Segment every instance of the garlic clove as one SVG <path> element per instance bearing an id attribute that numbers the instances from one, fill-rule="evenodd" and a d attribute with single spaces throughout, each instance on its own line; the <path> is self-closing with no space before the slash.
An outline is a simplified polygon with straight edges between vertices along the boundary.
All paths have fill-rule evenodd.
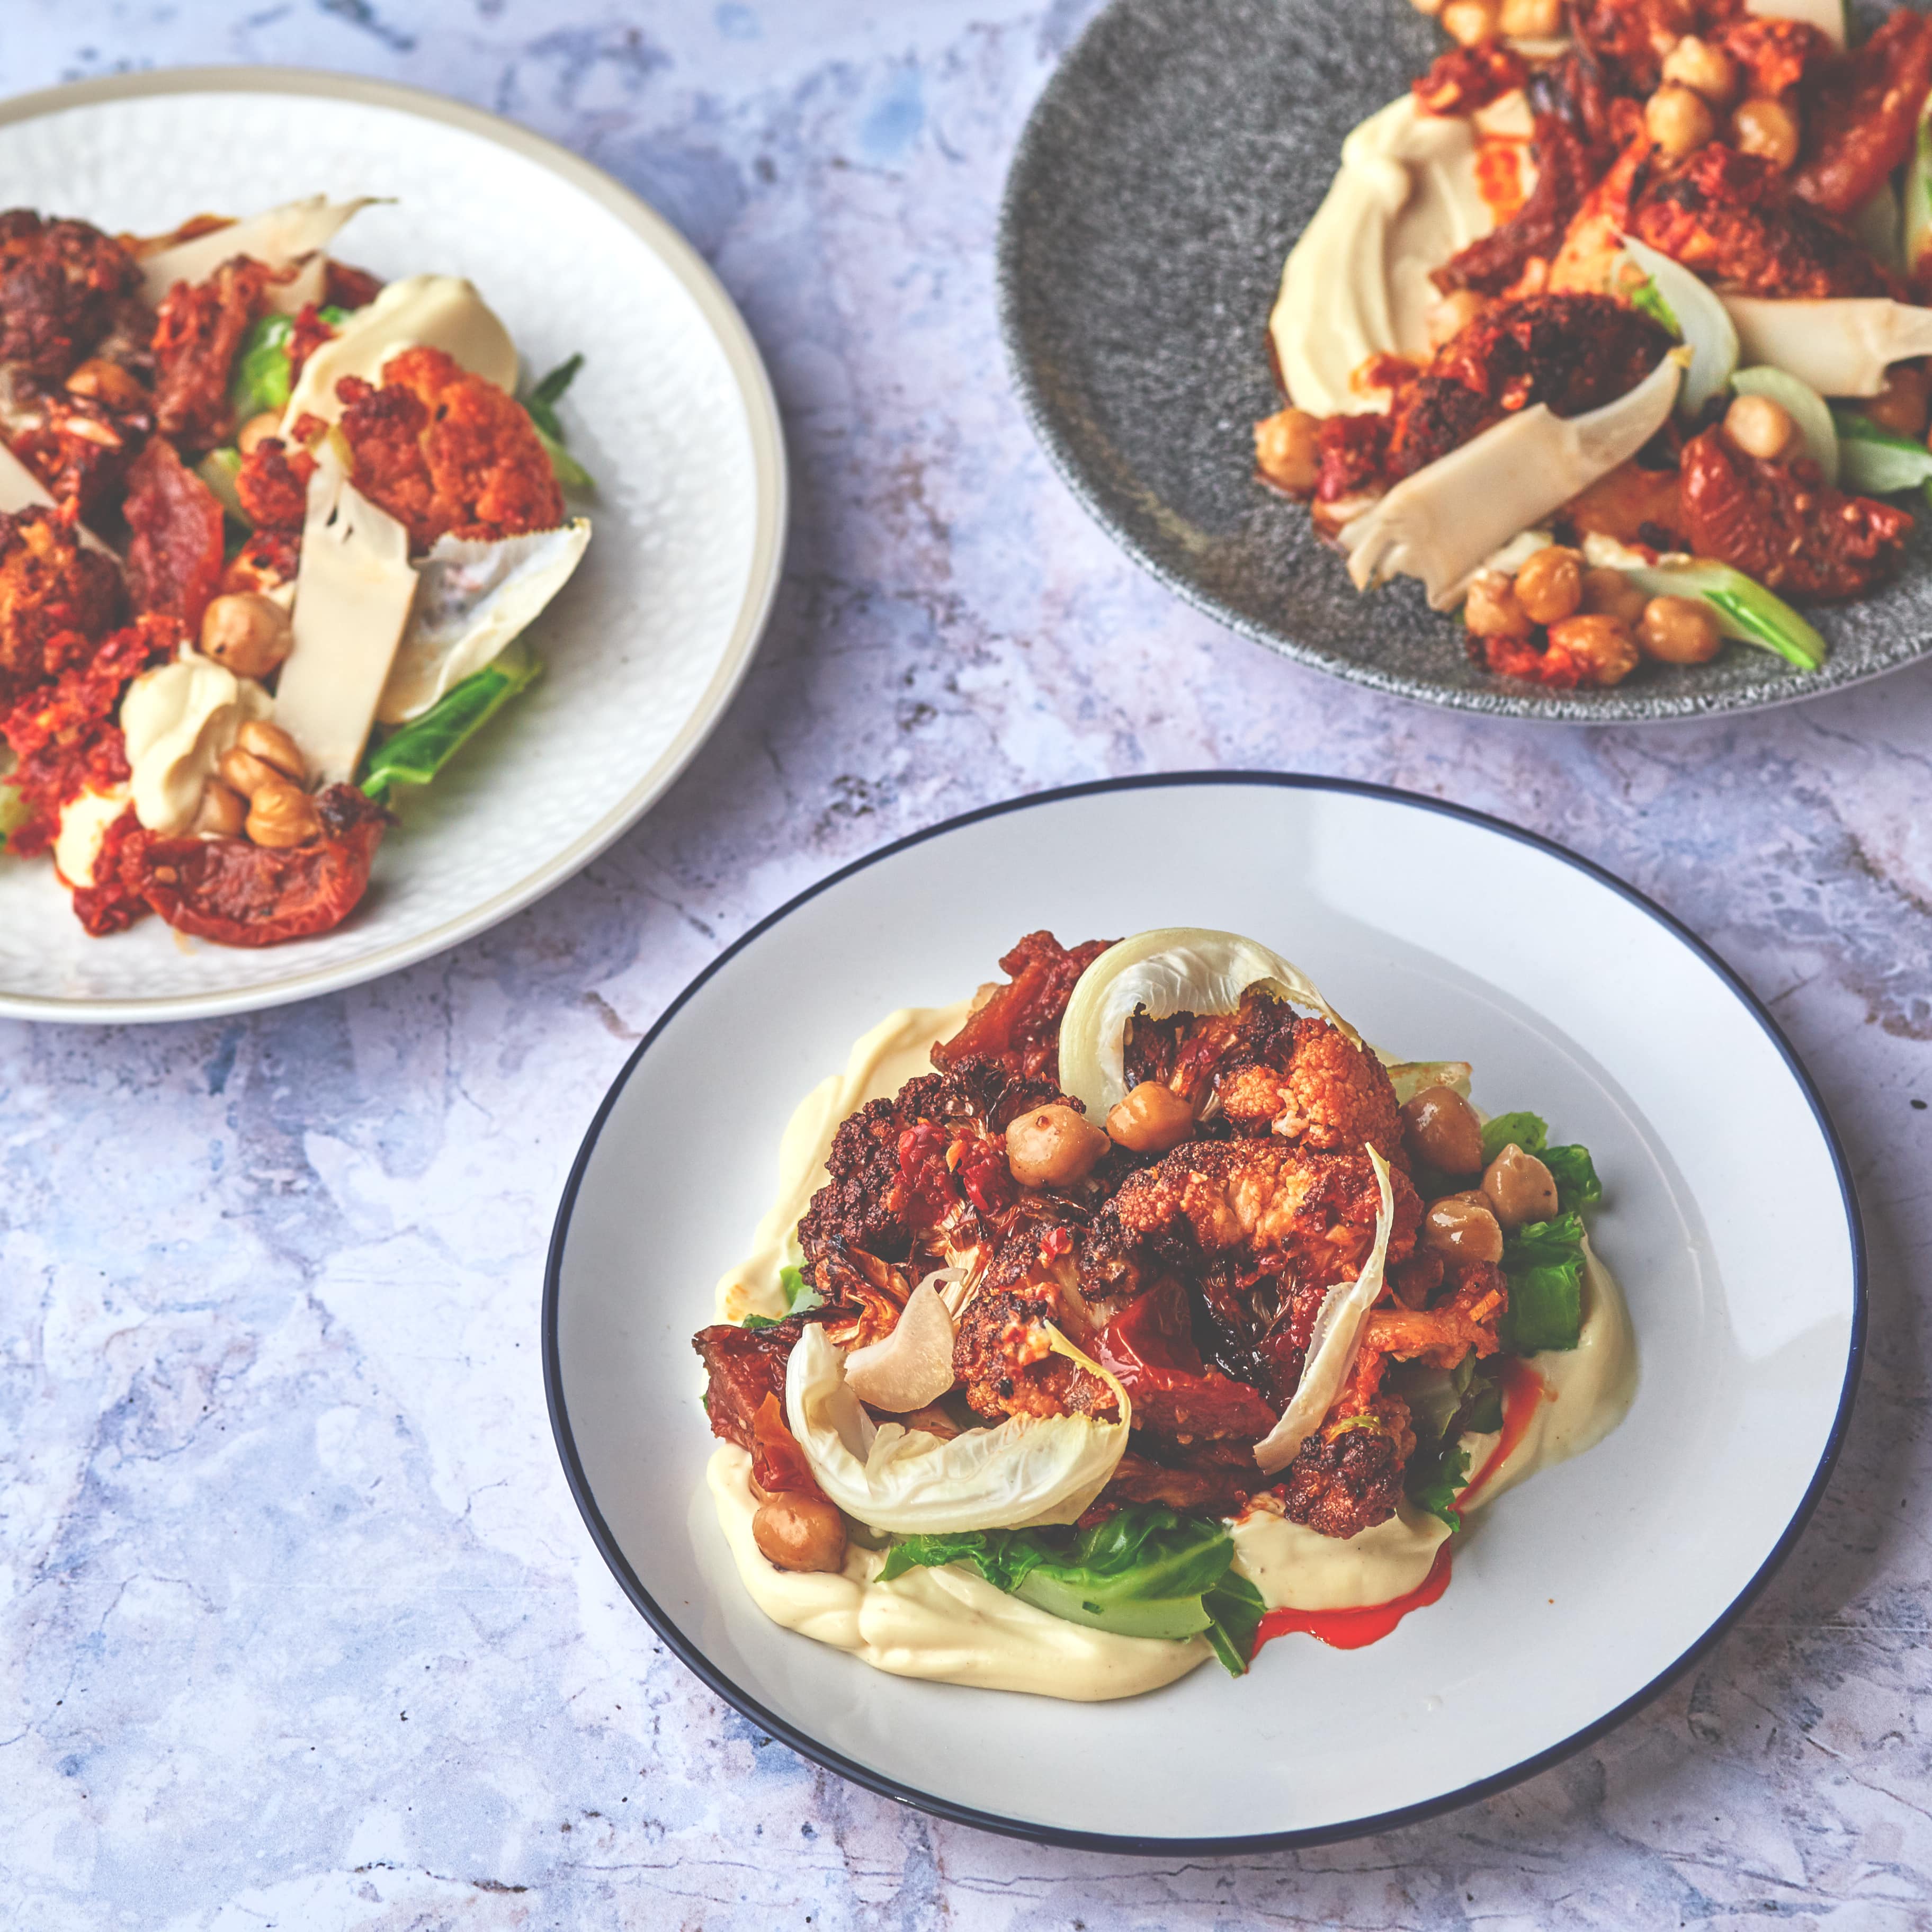
<path id="1" fill-rule="evenodd" d="M 914 1288 L 892 1333 L 879 1340 L 852 1351 L 844 1360 L 845 1380 L 852 1393 L 871 1407 L 903 1414 L 934 1402 L 954 1385 L 952 1360 L 955 1335 L 952 1320 L 938 1292 L 928 1280 Z"/>

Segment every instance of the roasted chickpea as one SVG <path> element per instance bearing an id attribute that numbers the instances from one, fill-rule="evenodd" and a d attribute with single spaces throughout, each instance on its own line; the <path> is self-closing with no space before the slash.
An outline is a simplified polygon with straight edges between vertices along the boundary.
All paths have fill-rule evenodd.
<path id="1" fill-rule="evenodd" d="M 1582 572 L 1581 610 L 1584 614 L 1610 616 L 1633 628 L 1640 621 L 1648 601 L 1645 592 L 1619 570 L 1607 567 L 1588 568 Z"/>
<path id="2" fill-rule="evenodd" d="M 1437 1084 L 1418 1093 L 1402 1107 L 1406 1138 L 1412 1154 L 1446 1174 L 1460 1176 L 1478 1174 L 1483 1166 L 1481 1127 L 1470 1104 L 1451 1088 Z"/>
<path id="3" fill-rule="evenodd" d="M 836 1506 L 821 1496 L 781 1492 L 760 1502 L 753 1517 L 752 1534 L 758 1549 L 775 1567 L 790 1571 L 836 1573 L 844 1568 L 848 1539 L 843 1517 Z"/>
<path id="4" fill-rule="evenodd" d="M 1693 90 L 1715 108 L 1727 106 L 1736 94 L 1737 76 L 1735 63 L 1722 50 L 1694 35 L 1682 37 L 1661 63 L 1662 79 Z"/>
<path id="5" fill-rule="evenodd" d="M 1441 1198 L 1427 1210 L 1421 1228 L 1422 1245 L 1464 1260 L 1492 1263 L 1500 1261 L 1503 1247 L 1502 1231 L 1495 1213 L 1487 1204 L 1478 1204 L 1463 1196 Z"/>
<path id="6" fill-rule="evenodd" d="M 1552 544 L 1534 554 L 1517 571 L 1514 585 L 1517 602 L 1533 622 L 1545 625 L 1557 622 L 1574 614 L 1580 605 L 1582 592 L 1581 559 L 1576 551 Z"/>
<path id="7" fill-rule="evenodd" d="M 1879 394 L 1864 401 L 1862 406 L 1864 415 L 1876 424 L 1893 434 L 1918 440 L 1926 435 L 1928 416 L 1932 416 L 1932 375 L 1922 360 L 1896 363 L 1886 370 L 1884 386 Z"/>
<path id="8" fill-rule="evenodd" d="M 1566 651 L 1583 667 L 1592 682 L 1604 686 L 1615 686 L 1637 667 L 1640 654 L 1627 626 L 1614 616 L 1581 614 L 1550 626 L 1548 634 L 1550 647 Z"/>
<path id="9" fill-rule="evenodd" d="M 218 762 L 218 770 L 221 781 L 244 798 L 252 799 L 256 792 L 266 787 L 288 782 L 284 775 L 237 746 L 231 746 Z"/>
<path id="10" fill-rule="evenodd" d="M 1663 596 L 1650 600 L 1645 608 L 1637 634 L 1643 653 L 1660 662 L 1674 664 L 1701 664 L 1715 658 L 1723 646 L 1723 634 L 1714 611 L 1703 599 Z"/>
<path id="11" fill-rule="evenodd" d="M 1255 424 L 1254 436 L 1256 466 L 1266 481 L 1290 495 L 1304 498 L 1313 494 L 1318 477 L 1321 458 L 1317 439 L 1320 419 L 1307 412 L 1289 406 Z"/>
<path id="12" fill-rule="evenodd" d="M 1512 1142 L 1504 1147 L 1483 1174 L 1482 1190 L 1501 1226 L 1510 1230 L 1529 1222 L 1549 1219 L 1558 1211 L 1558 1194 L 1554 1179 L 1546 1164 Z"/>
<path id="13" fill-rule="evenodd" d="M 280 849 L 300 846 L 320 836 L 321 826 L 314 802 L 306 792 L 277 774 L 251 794 L 245 829 L 249 839 L 260 847 Z"/>
<path id="14" fill-rule="evenodd" d="M 244 457 L 252 453 L 263 440 L 280 435 L 280 412 L 268 410 L 251 417 L 239 428 L 235 440 L 237 449 Z"/>
<path id="15" fill-rule="evenodd" d="M 1412 3 L 1418 11 L 1432 17 L 1439 14 L 1444 0 L 1412 0 Z"/>
<path id="16" fill-rule="evenodd" d="M 216 779 L 206 782 L 196 814 L 190 829 L 193 834 L 205 837 L 238 838 L 243 835 L 248 812 L 247 802 L 239 794 Z"/>
<path id="17" fill-rule="evenodd" d="M 1796 424 L 1789 412 L 1771 397 L 1746 393 L 1736 397 L 1729 406 L 1724 419 L 1724 429 L 1731 441 L 1747 455 L 1763 460 L 1776 460 L 1788 450 L 1796 433 Z"/>
<path id="18" fill-rule="evenodd" d="M 1645 126 L 1649 137 L 1666 159 L 1678 160 L 1708 143 L 1714 136 L 1717 126 L 1709 104 L 1702 95 L 1686 86 L 1666 81 L 1649 98 L 1645 108 Z"/>
<path id="19" fill-rule="evenodd" d="M 1007 1128 L 1006 1136 L 1009 1165 L 1014 1179 L 1026 1187 L 1066 1187 L 1084 1178 L 1109 1149 L 1108 1136 L 1070 1106 L 1057 1104 L 1036 1108 L 1016 1118 Z"/>
<path id="20" fill-rule="evenodd" d="M 1450 341 L 1481 315 L 1487 304 L 1484 297 L 1474 290 L 1462 289 L 1454 291 L 1432 307 L 1426 318 L 1427 337 L 1431 348 L 1439 348 Z"/>
<path id="21" fill-rule="evenodd" d="M 131 372 L 104 358 L 94 357 L 84 361 L 67 377 L 64 386 L 71 393 L 94 399 L 112 409 L 125 410 L 144 405 L 150 400 L 148 392 Z"/>
<path id="22" fill-rule="evenodd" d="M 1150 1081 L 1140 1083 L 1108 1112 L 1105 1126 L 1111 1138 L 1134 1153 L 1165 1152 L 1192 1136 L 1195 1124 L 1192 1108 L 1162 1082 Z"/>
<path id="23" fill-rule="evenodd" d="M 1512 38 L 1551 38 L 1562 32 L 1563 24 L 1562 0 L 1502 0 L 1498 22 L 1501 33 Z"/>
<path id="24" fill-rule="evenodd" d="M 237 592 L 216 597 L 208 605 L 201 625 L 200 645 L 202 653 L 237 675 L 258 679 L 265 676 L 286 659 L 292 647 L 292 626 L 290 614 L 272 599 L 257 592 Z"/>
<path id="25" fill-rule="evenodd" d="M 1498 16 L 1492 0 L 1447 0 L 1440 13 L 1441 25 L 1450 37 L 1465 46 L 1474 46 L 1495 35 Z"/>
<path id="26" fill-rule="evenodd" d="M 1795 115 L 1780 100 L 1768 98 L 1750 98 L 1741 104 L 1732 116 L 1732 136 L 1739 151 L 1770 160 L 1778 169 L 1788 170 L 1796 162 L 1801 143 L 1800 131 Z"/>
<path id="27" fill-rule="evenodd" d="M 1481 637 L 1528 637 L 1534 625 L 1520 604 L 1510 580 L 1500 572 L 1480 572 L 1470 584 L 1463 610 L 1464 622 L 1472 634 Z"/>
<path id="28" fill-rule="evenodd" d="M 240 727 L 236 742 L 241 750 L 257 759 L 299 785 L 307 777 L 304 756 L 292 736 L 285 730 L 266 721 L 250 720 Z"/>

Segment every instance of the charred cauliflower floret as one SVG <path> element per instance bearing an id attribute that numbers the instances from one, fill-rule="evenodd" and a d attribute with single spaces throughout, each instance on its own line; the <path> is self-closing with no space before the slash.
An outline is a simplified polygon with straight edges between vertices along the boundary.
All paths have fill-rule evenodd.
<path id="1" fill-rule="evenodd" d="M 337 386 L 344 407 L 340 427 L 353 453 L 352 479 L 358 490 L 408 527 L 412 551 L 421 554 L 443 535 L 490 541 L 556 526 L 564 520 L 564 505 L 552 466 L 525 410 L 502 388 L 464 370 L 449 355 L 434 348 L 416 347 L 399 352 L 383 365 L 382 387 L 346 376 Z"/>
<path id="2" fill-rule="evenodd" d="M 1307 1439 L 1288 1468 L 1281 1492 L 1287 1517 L 1328 1536 L 1346 1538 L 1390 1519 L 1403 1494 L 1405 1468 L 1416 1444 L 1407 1404 L 1399 1396 L 1376 1395 L 1356 1406 L 1345 1400 L 1323 1427 Z"/>
<path id="3" fill-rule="evenodd" d="M 110 626 L 121 598 L 118 574 L 110 560 L 82 546 L 56 512 L 35 507 L 12 515 L 0 514 L 0 711 L 24 692 L 84 659 Z"/>
<path id="4" fill-rule="evenodd" d="M 967 1304 L 957 1326 L 953 1362 L 955 1373 L 975 1412 L 993 1420 L 1010 1415 L 1049 1416 L 1072 1413 L 1112 1415 L 1117 1412 L 1114 1396 L 1105 1383 L 1051 1347 L 1047 1328 L 1059 1312 L 1053 1297 L 1010 1289 L 980 1292 Z"/>

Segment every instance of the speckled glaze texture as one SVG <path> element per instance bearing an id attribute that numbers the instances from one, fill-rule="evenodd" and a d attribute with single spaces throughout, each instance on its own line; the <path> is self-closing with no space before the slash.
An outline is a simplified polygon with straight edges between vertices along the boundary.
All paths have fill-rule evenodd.
<path id="1" fill-rule="evenodd" d="M 1034 100 L 1093 9 L 984 0 L 616 6 L 497 0 L 209 0 L 199 6 L 15 4 L 0 29 L 0 87 L 14 91 L 124 65 L 236 58 L 350 68 L 448 90 L 570 142 L 670 215 L 714 263 L 765 347 L 787 420 L 796 503 L 788 575 L 769 639 L 721 728 L 652 814 L 556 894 L 448 954 L 362 988 L 237 1021 L 110 1030 L 0 1024 L 0 1921 L 38 1931 L 308 1932 L 594 1932 L 1237 1928 L 1917 1928 L 1932 1916 L 1932 1562 L 1924 1304 L 1932 1244 L 1932 667 L 1786 709 L 1652 729 L 1524 727 L 1410 704 L 1314 672 L 1231 634 L 1126 562 L 1052 472 L 1006 384 L 996 317 L 993 245 L 1004 174 Z M 1481 807 L 1552 835 L 1653 895 L 1732 959 L 1806 1055 L 1849 1144 L 1874 1251 L 1869 1357 L 1849 1442 L 1822 1505 L 1790 1562 L 1723 1643 L 1657 1704 L 1568 1765 L 1470 1810 L 1379 1838 L 1298 1854 L 1150 1862 L 1040 1849 L 933 1822 L 822 1774 L 746 1725 L 657 1646 L 588 1540 L 552 1447 L 536 1346 L 543 1256 L 553 1211 L 587 1118 L 638 1036 L 719 947 L 802 886 L 890 838 L 983 802 L 1064 781 L 1199 765 L 1303 769 L 1384 781 Z"/>
<path id="2" fill-rule="evenodd" d="M 1863 602 L 1814 614 L 1832 652 L 1822 672 L 1802 674 L 1763 650 L 1735 643 L 1706 667 L 1645 666 L 1618 688 L 1533 694 L 1469 662 L 1459 623 L 1427 608 L 1420 585 L 1406 578 L 1364 597 L 1354 590 L 1341 556 L 1316 536 L 1306 511 L 1253 480 L 1252 424 L 1281 406 L 1267 350 L 1266 326 L 1288 252 L 1327 194 L 1348 131 L 1405 92 L 1448 41 L 1406 0 L 1119 0 L 1090 25 L 1054 76 L 1025 131 L 1010 180 L 1000 244 L 1000 292 L 1009 351 L 1019 392 L 1051 457 L 1076 494 L 1137 560 L 1182 596 L 1244 634 L 1295 658 L 1377 688 L 1485 713 L 1598 722 L 1691 717 L 1786 703 L 1895 669 L 1932 647 L 1932 520 L 1919 519 L 1900 580 Z"/>

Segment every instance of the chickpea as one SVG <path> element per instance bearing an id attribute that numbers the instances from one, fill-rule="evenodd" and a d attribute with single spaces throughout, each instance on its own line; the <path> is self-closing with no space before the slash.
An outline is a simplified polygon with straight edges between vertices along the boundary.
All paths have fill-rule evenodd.
<path id="1" fill-rule="evenodd" d="M 844 1567 L 847 1537 L 843 1517 L 836 1505 L 821 1496 L 781 1492 L 759 1503 L 752 1521 L 752 1534 L 758 1549 L 776 1568 L 791 1571 L 836 1573 Z"/>
<path id="2" fill-rule="evenodd" d="M 1638 650 L 1627 626 L 1616 618 L 1603 615 L 1580 615 L 1562 620 L 1549 628 L 1550 647 L 1565 651 L 1584 666 L 1592 682 L 1602 686 L 1615 686 L 1636 668 L 1640 658 Z"/>
<path id="3" fill-rule="evenodd" d="M 1732 116 L 1732 136 L 1740 152 L 1767 158 L 1780 170 L 1789 170 L 1796 162 L 1800 146 L 1800 132 L 1795 115 L 1780 100 L 1768 98 L 1751 98 L 1741 103 Z"/>
<path id="4" fill-rule="evenodd" d="M 251 453 L 265 439 L 280 435 L 280 413 L 267 410 L 251 417 L 239 428 L 236 437 L 236 446 L 240 454 L 245 457 Z"/>
<path id="5" fill-rule="evenodd" d="M 1864 415 L 1881 428 L 1916 440 L 1926 436 L 1928 416 L 1932 416 L 1932 374 L 1922 360 L 1896 363 L 1886 370 L 1884 385 L 1879 394 L 1862 404 Z"/>
<path id="6" fill-rule="evenodd" d="M 1686 86 L 1666 81 L 1650 98 L 1645 108 L 1645 126 L 1650 139 L 1668 160 L 1679 160 L 1707 144 L 1714 137 L 1717 126 L 1709 105 L 1702 95 Z"/>
<path id="7" fill-rule="evenodd" d="M 1070 1106 L 1057 1104 L 1038 1108 L 1019 1116 L 1009 1125 L 1006 1136 L 1009 1165 L 1015 1180 L 1029 1188 L 1068 1186 L 1084 1178 L 1110 1148 L 1108 1136 Z"/>
<path id="8" fill-rule="evenodd" d="M 240 727 L 236 742 L 239 748 L 298 784 L 305 783 L 306 762 L 295 740 L 284 729 L 265 721 L 250 720 Z"/>
<path id="9" fill-rule="evenodd" d="M 252 799 L 256 792 L 268 786 L 287 783 L 285 776 L 237 746 L 232 746 L 220 759 L 217 769 L 222 782 L 246 799 Z"/>
<path id="10" fill-rule="evenodd" d="M 1501 1259 L 1503 1247 L 1502 1231 L 1496 1214 L 1487 1204 L 1478 1204 L 1462 1196 L 1438 1200 L 1425 1214 L 1421 1230 L 1422 1245 L 1460 1259 L 1494 1264 Z"/>
<path id="11" fill-rule="evenodd" d="M 1477 1174 L 1483 1167 L 1481 1127 L 1470 1104 L 1451 1088 L 1438 1085 L 1420 1090 L 1402 1107 L 1406 1138 L 1412 1154 L 1449 1176 Z"/>
<path id="12" fill-rule="evenodd" d="M 257 592 L 239 592 L 215 597 L 208 605 L 201 625 L 200 644 L 202 654 L 238 675 L 261 679 L 285 660 L 292 647 L 292 626 L 290 614 L 272 599 Z"/>
<path id="13" fill-rule="evenodd" d="M 1513 1142 L 1504 1146 L 1482 1175 L 1482 1190 L 1501 1226 L 1511 1230 L 1528 1222 L 1548 1220 L 1558 1211 L 1558 1195 L 1555 1181 L 1546 1165 Z"/>
<path id="14" fill-rule="evenodd" d="M 1474 46 L 1493 37 L 1496 30 L 1496 12 L 1492 0 L 1447 0 L 1440 13 L 1441 25 L 1450 37 L 1465 46 Z"/>
<path id="15" fill-rule="evenodd" d="M 148 393 L 134 374 L 105 358 L 94 357 L 86 360 L 67 377 L 64 386 L 71 393 L 95 400 L 112 409 L 127 410 L 143 406 L 150 400 Z"/>
<path id="16" fill-rule="evenodd" d="M 259 847 L 280 849 L 300 846 L 320 836 L 321 825 L 314 803 L 306 792 L 277 775 L 252 794 L 245 827 L 248 837 Z"/>
<path id="17" fill-rule="evenodd" d="M 1552 38 L 1562 32 L 1563 20 L 1562 0 L 1502 0 L 1499 17 L 1500 32 L 1512 38 Z"/>
<path id="18" fill-rule="evenodd" d="M 1643 653 L 1660 662 L 1674 664 L 1701 664 L 1713 659 L 1722 648 L 1723 634 L 1714 610 L 1701 598 L 1661 596 L 1651 599 L 1645 608 L 1637 634 Z"/>
<path id="19" fill-rule="evenodd" d="M 1432 17 L 1439 14 L 1444 0 L 1412 0 L 1412 3 L 1418 11 Z"/>
<path id="20" fill-rule="evenodd" d="M 1522 608 L 1510 579 L 1500 572 L 1486 572 L 1480 573 L 1470 584 L 1463 610 L 1464 622 L 1472 634 L 1481 637 L 1528 637 L 1534 626 Z"/>
<path id="21" fill-rule="evenodd" d="M 1320 419 L 1307 412 L 1288 406 L 1254 425 L 1256 464 L 1265 480 L 1292 496 L 1305 497 L 1313 494 L 1319 475 L 1320 455 L 1317 437 Z"/>
<path id="22" fill-rule="evenodd" d="M 1161 1082 L 1149 1081 L 1140 1083 L 1108 1112 L 1106 1124 L 1107 1134 L 1117 1143 L 1136 1153 L 1164 1152 L 1192 1136 L 1195 1122 L 1191 1107 Z"/>
<path id="23" fill-rule="evenodd" d="M 1586 614 L 1610 616 L 1633 628 L 1638 624 L 1648 601 L 1645 592 L 1620 570 L 1606 567 L 1588 568 L 1582 573 L 1581 610 Z"/>
<path id="24" fill-rule="evenodd" d="M 1724 429 L 1731 441 L 1747 455 L 1766 461 L 1775 461 L 1789 449 L 1796 433 L 1796 424 L 1788 411 L 1770 397 L 1751 394 L 1738 394 L 1728 407 L 1724 421 Z"/>
<path id="25" fill-rule="evenodd" d="M 1473 290 L 1463 289 L 1454 291 L 1431 308 L 1426 320 L 1428 342 L 1432 348 L 1439 348 L 1451 340 L 1482 314 L 1487 304 L 1484 298 Z"/>
<path id="26" fill-rule="evenodd" d="M 1581 558 L 1576 551 L 1553 545 L 1537 551 L 1519 568 L 1514 583 L 1516 601 L 1532 622 L 1546 626 L 1574 615 L 1581 603 Z"/>
<path id="27" fill-rule="evenodd" d="M 1735 63 L 1722 50 L 1695 36 L 1687 34 L 1679 40 L 1661 62 L 1662 79 L 1693 90 L 1715 108 L 1728 105 L 1736 93 L 1737 75 Z"/>
<path id="28" fill-rule="evenodd" d="M 212 838 L 238 838 L 243 835 L 248 811 L 247 802 L 239 794 L 220 782 L 212 778 L 206 783 L 196 814 L 190 829 L 194 835 Z"/>

